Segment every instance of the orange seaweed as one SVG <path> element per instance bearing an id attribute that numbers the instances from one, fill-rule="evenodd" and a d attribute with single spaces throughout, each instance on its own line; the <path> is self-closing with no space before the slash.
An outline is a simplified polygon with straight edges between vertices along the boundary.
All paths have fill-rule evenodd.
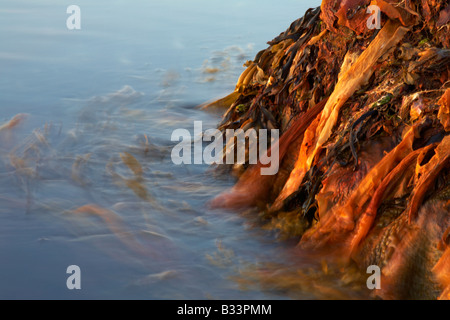
<path id="1" fill-rule="evenodd" d="M 369 0 L 345 0 L 341 2 L 340 9 L 337 11 L 336 16 L 338 19 L 338 25 L 342 26 L 346 26 L 354 31 L 358 34 L 360 34 L 367 30 L 366 24 L 367 16 L 365 7 L 369 4 Z M 350 11 L 356 12 L 349 18 L 348 16 L 348 12 L 352 12 Z"/>
<path id="2" fill-rule="evenodd" d="M 343 236 L 354 229 L 356 220 L 367 206 L 381 182 L 401 161 L 411 153 L 414 139 L 414 132 L 419 124 L 416 124 L 414 127 L 410 128 L 399 145 L 390 152 L 374 167 L 370 171 L 361 182 L 344 204 L 334 208 L 329 212 L 320 212 L 321 219 L 317 225 L 307 231 L 300 241 L 303 247 L 311 247 L 322 246 Z"/>
<path id="3" fill-rule="evenodd" d="M 89 214 L 100 217 L 105 223 L 114 235 L 123 242 L 126 246 L 130 248 L 134 251 L 142 255 L 149 255 L 150 251 L 142 246 L 137 240 L 134 236 L 130 235 L 122 224 L 124 223 L 121 218 L 118 214 L 111 210 L 106 209 L 94 204 L 89 204 L 73 210 L 74 213 L 79 214 L 83 213 L 85 214 Z"/>
<path id="4" fill-rule="evenodd" d="M 416 218 L 419 209 L 428 191 L 437 178 L 441 171 L 449 167 L 450 161 L 450 136 L 446 136 L 439 145 L 436 149 L 436 153 L 430 161 L 426 166 L 426 170 L 421 170 L 423 171 L 412 193 L 411 200 L 407 210 L 409 217 L 410 222 Z"/>
<path id="5" fill-rule="evenodd" d="M 445 288 L 439 299 L 444 300 L 450 300 L 450 247 L 447 248 L 436 265 L 434 267 L 432 271 L 436 276 L 438 280 L 441 284 L 443 288 Z"/>
<path id="6" fill-rule="evenodd" d="M 448 88 L 442 96 L 438 102 L 439 107 L 440 106 L 439 110 L 438 117 L 441 123 L 444 127 L 445 131 L 449 132 L 450 130 L 450 88 Z"/>
<path id="7" fill-rule="evenodd" d="M 397 19 L 405 26 L 411 26 L 415 24 L 415 17 L 412 15 L 406 10 L 396 5 L 395 6 L 389 2 L 382 0 L 375 0 L 374 3 L 379 7 L 382 12 L 386 14 L 389 18 L 394 20 Z"/>
<path id="8" fill-rule="evenodd" d="M 25 120 L 28 116 L 27 114 L 22 114 L 22 113 L 14 116 L 11 120 L 4 124 L 0 126 L 0 131 L 13 129 L 15 127 Z"/>
<path id="9" fill-rule="evenodd" d="M 388 194 L 392 194 L 400 181 L 404 178 L 407 171 L 411 169 L 421 153 L 425 153 L 437 145 L 431 145 L 412 152 L 403 159 L 384 179 L 375 192 L 367 209 L 359 220 L 355 229 L 355 233 L 351 240 L 350 249 L 350 255 L 354 256 L 358 247 L 362 240 L 366 237 L 374 222 L 378 209 L 382 202 Z"/>
<path id="10" fill-rule="evenodd" d="M 231 190 L 221 194 L 211 202 L 212 207 L 240 208 L 257 205 L 261 199 L 267 198 L 275 176 L 265 176 L 260 173 L 262 165 L 260 162 L 246 170 L 237 183 Z M 293 124 L 281 137 L 278 142 L 279 160 L 281 162 L 292 142 L 301 137 L 311 122 L 321 111 L 327 100 L 326 98 L 311 108 L 304 114 L 297 119 Z"/>

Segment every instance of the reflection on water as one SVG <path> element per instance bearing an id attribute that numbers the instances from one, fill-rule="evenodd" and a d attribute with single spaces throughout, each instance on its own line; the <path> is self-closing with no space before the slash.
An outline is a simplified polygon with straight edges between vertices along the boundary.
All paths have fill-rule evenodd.
<path id="1" fill-rule="evenodd" d="M 0 75 L 0 261 L 0 298 L 59 298 L 226 299 L 339 297 L 339 293 L 360 280 L 352 278 L 346 282 L 343 274 L 333 276 L 323 263 L 306 265 L 291 243 L 277 242 L 273 234 L 260 228 L 254 228 L 256 214 L 247 215 L 208 209 L 207 202 L 234 183 L 227 176 L 216 176 L 205 166 L 174 166 L 170 159 L 172 131 L 177 128 L 192 130 L 194 120 L 201 120 L 205 129 L 214 128 L 220 119 L 218 114 L 206 114 L 194 108 L 197 104 L 231 91 L 245 61 L 252 58 L 263 44 L 304 12 L 308 5 L 292 0 L 282 4 L 296 9 L 276 12 L 277 5 L 268 1 L 214 3 L 204 0 L 193 1 L 189 6 L 179 0 L 146 2 L 132 7 L 125 1 L 105 2 L 77 1 L 82 10 L 82 30 L 73 33 L 65 29 L 66 8 L 53 0 L 31 6 L 25 1 L 7 1 L 0 10 Z M 69 291 L 66 287 L 66 267 L 74 264 L 80 266 L 82 274 L 82 291 Z M 261 19 L 269 12 L 273 15 L 271 19 Z"/>

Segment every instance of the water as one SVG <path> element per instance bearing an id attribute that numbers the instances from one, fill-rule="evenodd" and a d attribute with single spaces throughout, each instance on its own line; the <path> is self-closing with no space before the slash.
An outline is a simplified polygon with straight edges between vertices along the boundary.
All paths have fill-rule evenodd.
<path id="1" fill-rule="evenodd" d="M 157 1 L 76 1 L 81 9 L 81 30 L 68 31 L 66 27 L 66 7 L 72 3 L 53 0 L 35 2 L 5 0 L 0 11 L 0 125 L 22 112 L 24 120 L 12 129 L 0 130 L 0 298 L 17 299 L 274 299 L 318 297 L 297 271 L 300 262 L 293 243 L 277 241 L 274 234 L 255 225 L 255 215 L 208 209 L 207 202 L 233 184 L 233 179 L 215 174 L 206 165 L 174 166 L 170 158 L 172 130 L 184 127 L 193 132 L 193 121 L 203 121 L 204 129 L 216 127 L 221 116 L 196 110 L 195 105 L 231 92 L 246 60 L 250 59 L 308 8 L 320 5 L 320 1 L 287 0 L 281 5 L 273 1 L 226 1 L 197 0 L 188 2 L 179 0 Z M 66 268 L 77 264 L 81 269 L 82 290 L 68 290 Z M 282 270 L 287 271 L 279 284 L 260 281 Z M 304 277 L 318 277 L 313 272 Z M 137 163 L 143 168 L 141 175 Z"/>

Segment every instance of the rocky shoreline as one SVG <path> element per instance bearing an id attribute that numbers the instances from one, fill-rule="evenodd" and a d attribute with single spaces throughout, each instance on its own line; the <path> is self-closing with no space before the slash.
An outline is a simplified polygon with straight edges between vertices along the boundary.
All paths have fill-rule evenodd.
<path id="1" fill-rule="evenodd" d="M 355 263 L 362 271 L 373 264 L 381 269 L 383 287 L 373 294 L 384 299 L 450 299 L 450 48 L 450 6 L 448 1 L 440 0 L 379 1 L 357 0 L 342 1 L 324 0 L 320 8 L 310 9 L 284 32 L 268 43 L 270 47 L 259 52 L 253 61 L 248 61 L 233 93 L 223 99 L 207 104 L 204 108 L 228 108 L 218 129 L 280 129 L 279 151 L 280 169 L 275 176 L 262 176 L 258 169 L 263 164 L 247 164 L 228 167 L 240 178 L 234 187 L 214 200 L 213 206 L 233 208 L 259 207 L 263 221 L 286 237 L 297 238 L 301 249 L 320 253 L 342 264 Z M 368 10 L 368 6 L 377 6 L 380 20 L 376 21 L 375 11 Z M 370 28 L 369 19 L 379 23 L 379 28 Z"/>

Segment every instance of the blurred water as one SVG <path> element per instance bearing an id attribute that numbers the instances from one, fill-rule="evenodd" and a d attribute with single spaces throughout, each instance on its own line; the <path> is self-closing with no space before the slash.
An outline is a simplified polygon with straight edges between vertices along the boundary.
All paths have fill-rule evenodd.
<path id="1" fill-rule="evenodd" d="M 298 261 L 294 244 L 277 241 L 272 233 L 252 226 L 255 219 L 238 213 L 207 209 L 207 202 L 234 183 L 231 178 L 216 175 L 205 166 L 174 166 L 170 160 L 171 132 L 178 127 L 193 130 L 193 121 L 203 120 L 204 129 L 216 127 L 221 115 L 204 113 L 194 108 L 198 104 L 231 92 L 245 62 L 266 46 L 266 42 L 284 30 L 309 7 L 319 6 L 320 1 L 287 0 L 281 5 L 274 1 L 249 0 L 245 1 L 178 0 L 158 1 L 76 1 L 81 9 L 81 30 L 68 31 L 66 27 L 66 7 L 74 3 L 52 0 L 35 2 L 3 0 L 0 11 L 0 125 L 22 112 L 25 119 L 14 128 L 0 131 L 0 298 L 85 299 L 266 299 L 315 297 L 313 293 L 298 288 L 295 294 L 287 287 L 248 285 L 258 281 L 257 270 L 264 275 L 281 269 L 297 272 Z M 82 273 L 82 290 L 69 291 L 66 287 L 68 265 L 79 265 Z M 142 166 L 142 175 L 136 174 L 136 161 Z"/>

